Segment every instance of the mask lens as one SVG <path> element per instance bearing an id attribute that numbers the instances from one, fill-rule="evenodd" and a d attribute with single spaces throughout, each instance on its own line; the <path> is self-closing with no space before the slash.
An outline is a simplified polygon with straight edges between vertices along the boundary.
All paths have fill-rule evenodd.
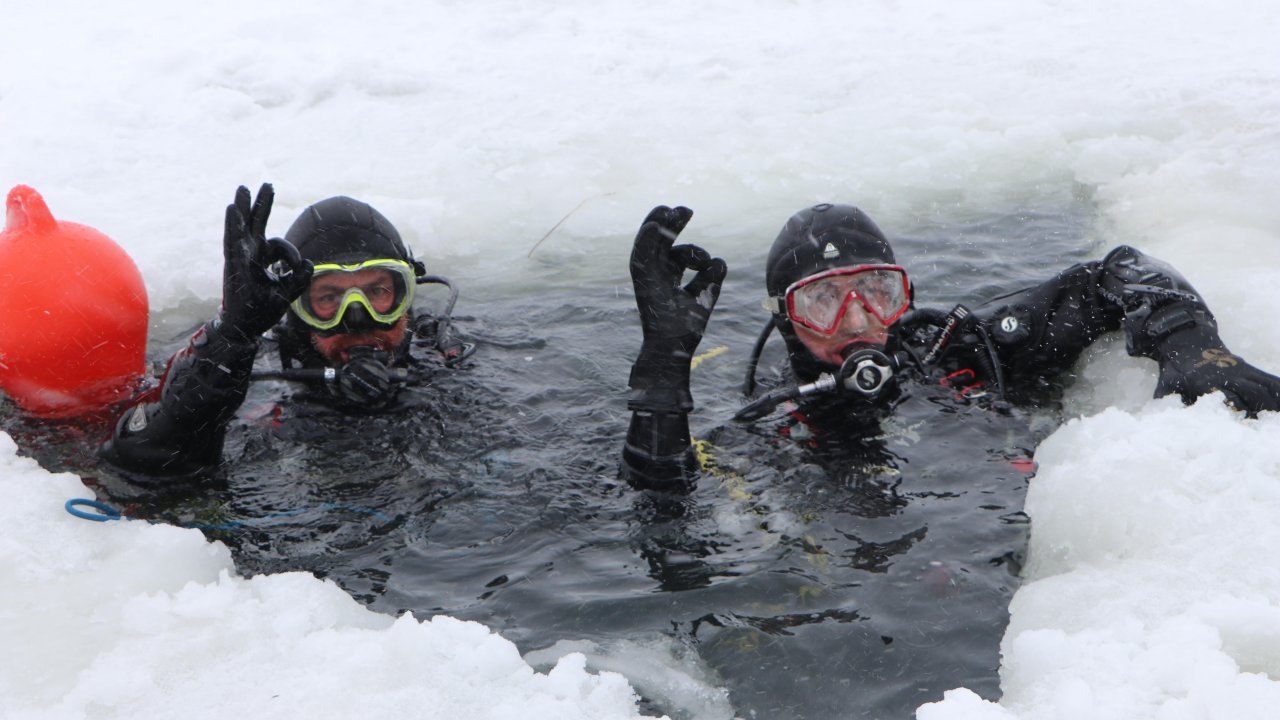
<path id="1" fill-rule="evenodd" d="M 823 272 L 797 282 L 787 293 L 788 310 L 792 320 L 819 332 L 829 334 L 833 332 L 854 301 L 886 327 L 897 319 L 907 308 L 909 301 L 905 271 L 895 266 L 862 266 L 855 268 L 841 269 Z"/>
<path id="2" fill-rule="evenodd" d="M 793 319 L 808 323 L 816 329 L 827 331 L 833 329 L 838 314 L 848 297 L 848 291 L 842 292 L 841 284 L 829 279 L 810 284 L 798 289 L 792 296 L 792 313 Z"/>

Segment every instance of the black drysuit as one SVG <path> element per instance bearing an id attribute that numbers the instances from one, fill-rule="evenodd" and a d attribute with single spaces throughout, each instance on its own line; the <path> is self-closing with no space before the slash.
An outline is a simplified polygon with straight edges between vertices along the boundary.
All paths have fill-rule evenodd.
<path id="1" fill-rule="evenodd" d="M 1221 347 L 1211 315 L 1182 278 L 1163 265 L 1159 277 L 1150 276 L 1157 262 L 1123 246 L 1101 261 L 1078 264 L 1040 284 L 961 311 L 911 311 L 893 326 L 889 350 L 910 354 L 892 390 L 874 410 L 840 395 L 819 395 L 799 400 L 752 424 L 721 424 L 692 440 L 682 412 L 635 411 L 623 455 L 623 475 L 633 486 L 689 494 L 677 507 L 711 507 L 718 520 L 710 530 L 707 518 L 678 520 L 663 546 L 648 553 L 674 591 L 731 586 L 714 613 L 692 621 L 687 629 L 702 658 L 721 675 L 739 714 L 766 717 L 911 717 L 918 704 L 939 700 L 945 690 L 963 685 L 992 700 L 999 697 L 999 650 L 1030 527 L 1021 505 L 1034 468 L 1033 449 L 1057 424 L 1051 406 L 1064 376 L 1084 349 L 1105 333 L 1125 329 L 1131 352 L 1155 357 L 1162 367 L 1158 394 L 1178 392 L 1188 399 L 1215 389 L 1249 413 L 1280 409 L 1280 379 L 1257 370 Z"/>

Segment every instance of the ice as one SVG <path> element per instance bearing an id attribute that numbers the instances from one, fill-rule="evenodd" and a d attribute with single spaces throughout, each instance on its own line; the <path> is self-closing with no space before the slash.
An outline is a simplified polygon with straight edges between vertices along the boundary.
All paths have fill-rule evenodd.
<path id="1" fill-rule="evenodd" d="M 203 317 L 218 302 L 221 213 L 237 184 L 276 183 L 275 235 L 305 204 L 340 192 L 367 200 L 394 219 L 413 248 L 444 266 L 498 267 L 516 260 L 573 208 L 580 206 L 539 252 L 586 246 L 596 267 L 625 267 L 626 237 L 655 203 L 691 205 L 700 237 L 732 262 L 765 245 L 791 211 L 822 199 L 859 203 L 888 231 L 931 217 L 1083 195 L 1098 212 L 1093 251 L 1128 242 L 1177 265 L 1210 300 L 1229 346 L 1263 368 L 1280 369 L 1280 264 L 1279 5 L 1259 0 L 1124 3 L 741 1 L 624 3 L 430 0 L 418 4 L 232 0 L 202 6 L 145 0 L 128 4 L 8 3 L 0 63 L 0 182 L 36 186 L 57 216 L 102 229 L 138 260 L 155 308 Z M 472 622 L 372 615 L 330 584 L 302 575 L 237 578 L 226 550 L 191 531 L 132 522 L 88 523 L 63 513 L 62 501 L 87 494 L 77 478 L 44 473 L 0 435 L 0 486 L 9 502 L 0 540 L 0 716 L 16 718 L 145 717 L 634 717 L 633 689 L 616 673 L 594 672 L 572 651 L 548 674 L 535 673 L 508 642 Z M 1155 371 L 1110 340 L 1092 353 L 1069 400 L 1078 417 L 1043 444 L 1027 507 L 1034 520 L 1030 564 L 1004 645 L 1004 699 L 997 706 L 961 689 L 919 711 L 920 718 L 1265 718 L 1275 716 L 1280 630 L 1276 417 L 1245 421 L 1209 397 L 1192 408 L 1148 398 Z M 647 683 L 663 675 L 642 663 L 633 674 Z"/>

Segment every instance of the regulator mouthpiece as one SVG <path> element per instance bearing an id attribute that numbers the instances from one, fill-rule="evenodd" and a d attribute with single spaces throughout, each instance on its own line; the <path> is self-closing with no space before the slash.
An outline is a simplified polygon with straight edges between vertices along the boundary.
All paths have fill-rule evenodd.
<path id="1" fill-rule="evenodd" d="M 870 398 L 874 398 L 880 395 L 890 383 L 900 364 L 880 350 L 865 348 L 851 353 L 845 360 L 837 374 L 839 386 L 848 391 Z"/>
<path id="2" fill-rule="evenodd" d="M 878 349 L 863 348 L 850 353 L 836 373 L 823 373 L 813 382 L 801 385 L 792 385 L 772 391 L 742 408 L 733 418 L 736 422 L 752 422 L 768 415 L 782 402 L 799 398 L 832 393 L 850 396 L 866 403 L 874 403 L 893 387 L 893 377 L 904 365 L 902 352 L 891 357 Z"/>

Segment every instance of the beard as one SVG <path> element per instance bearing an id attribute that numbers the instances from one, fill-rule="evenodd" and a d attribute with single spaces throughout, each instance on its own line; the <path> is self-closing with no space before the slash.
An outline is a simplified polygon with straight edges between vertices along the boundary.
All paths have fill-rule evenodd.
<path id="1" fill-rule="evenodd" d="M 369 347 L 395 356 L 406 340 L 407 319 L 403 319 L 390 329 L 365 331 L 356 333 L 339 333 L 327 336 L 322 336 L 312 333 L 310 337 L 313 349 L 324 358 L 329 365 L 334 367 L 345 365 L 350 359 L 350 349 L 357 347 Z"/>

